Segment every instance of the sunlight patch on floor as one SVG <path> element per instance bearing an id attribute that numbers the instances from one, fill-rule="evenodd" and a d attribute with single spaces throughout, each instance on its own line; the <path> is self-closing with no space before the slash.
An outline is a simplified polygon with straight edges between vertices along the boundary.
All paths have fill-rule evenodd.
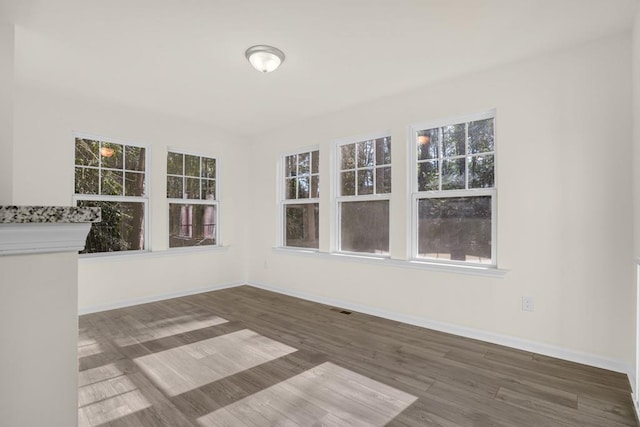
<path id="1" fill-rule="evenodd" d="M 178 395 L 226 377 L 297 351 L 297 349 L 280 343 L 246 329 L 133 359 L 138 367 L 160 388 L 170 396 Z"/>
<path id="2" fill-rule="evenodd" d="M 90 383 L 80 387 L 78 397 L 79 412 L 78 417 L 79 426 L 98 426 L 149 407 L 152 405 L 131 380 L 112 364 L 87 371 L 93 372 L 82 371 L 87 374 L 81 378 L 81 383 L 88 382 Z M 102 380 L 97 379 L 101 376 L 109 377 Z"/>
<path id="3" fill-rule="evenodd" d="M 135 318 L 131 316 L 123 316 L 121 328 L 116 329 L 118 336 L 111 337 L 118 346 L 123 347 L 186 333 L 196 330 L 219 325 L 228 322 L 226 319 L 215 316 L 209 316 L 204 319 L 195 320 L 192 316 L 185 315 L 151 322 L 146 322 Z"/>
<path id="4" fill-rule="evenodd" d="M 417 397 L 381 383 L 329 362 L 318 366 L 199 418 L 198 423 L 202 426 L 270 425 L 287 426 L 324 425 L 331 426 L 384 426 L 415 401 Z"/>

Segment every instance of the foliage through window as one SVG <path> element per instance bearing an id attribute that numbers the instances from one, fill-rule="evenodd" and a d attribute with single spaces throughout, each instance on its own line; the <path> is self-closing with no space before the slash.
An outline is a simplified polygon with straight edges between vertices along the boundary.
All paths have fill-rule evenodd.
<path id="1" fill-rule="evenodd" d="M 450 262 L 496 265 L 495 254 L 495 145 L 494 112 L 471 117 L 467 120 L 431 127 L 414 127 L 415 138 L 411 149 L 416 155 L 416 176 L 413 195 L 414 213 L 414 257 Z"/>
<path id="2" fill-rule="evenodd" d="M 140 146 L 95 139 L 75 137 L 75 189 L 74 200 L 76 205 L 84 207 L 100 207 L 102 211 L 102 222 L 92 224 L 85 248 L 81 253 L 97 253 L 144 250 L 147 211 L 146 180 L 146 149 Z"/>
<path id="3" fill-rule="evenodd" d="M 391 190 L 391 139 L 388 135 L 372 139 L 338 144 L 338 195 L 337 199 L 338 229 L 338 250 L 345 252 L 358 252 L 389 255 L 389 201 Z"/>
<path id="4" fill-rule="evenodd" d="M 198 155 L 173 151 L 169 151 L 167 157 L 167 197 L 169 201 L 169 248 L 177 247 L 210 246 L 218 244 L 218 215 L 217 180 L 217 159 Z"/>
<path id="5" fill-rule="evenodd" d="M 283 183 L 284 187 L 283 198 L 281 202 L 281 209 L 283 229 L 283 245 L 287 247 L 295 247 L 319 249 L 319 150 L 307 151 L 283 156 L 284 172 Z"/>

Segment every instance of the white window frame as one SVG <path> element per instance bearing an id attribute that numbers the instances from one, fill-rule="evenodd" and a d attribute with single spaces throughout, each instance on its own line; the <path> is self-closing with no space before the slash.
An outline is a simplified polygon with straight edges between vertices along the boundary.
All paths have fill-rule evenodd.
<path id="1" fill-rule="evenodd" d="M 180 175 L 170 174 L 165 169 L 165 187 L 166 209 L 167 214 L 166 227 L 167 235 L 168 239 L 167 244 L 167 250 L 172 251 L 205 251 L 221 247 L 221 229 L 220 225 L 221 209 L 221 183 L 220 177 L 221 163 L 219 157 L 198 152 L 188 151 L 183 149 L 171 147 L 167 147 L 165 160 L 166 165 L 169 153 L 183 154 L 183 173 L 185 169 L 185 159 L 184 155 L 189 155 L 211 159 L 215 159 L 216 163 L 215 186 L 215 200 L 190 199 L 184 198 L 171 198 L 167 197 L 166 185 L 167 177 L 171 176 L 183 178 L 183 195 L 185 182 L 184 179 L 187 175 Z M 170 217 L 169 213 L 171 204 L 216 206 L 215 227 L 215 245 L 170 247 Z M 200 175 L 200 185 L 202 185 L 202 178 Z M 200 186 L 200 194 L 202 189 Z"/>
<path id="2" fill-rule="evenodd" d="M 145 249 L 141 250 L 102 252 L 79 254 L 79 258 L 84 258 L 116 256 L 143 254 L 151 252 L 150 228 L 151 224 L 149 212 L 149 195 L 151 192 L 149 175 L 151 167 L 151 146 L 118 138 L 107 137 L 81 132 L 72 132 L 73 142 L 73 153 L 71 157 L 73 174 L 72 173 L 73 191 L 72 202 L 75 207 L 79 201 L 127 202 L 142 202 L 144 206 L 144 245 Z M 111 143 L 142 148 L 145 148 L 145 169 L 144 173 L 145 191 L 145 196 L 124 196 L 81 194 L 75 193 L 75 170 L 77 166 L 75 162 L 75 145 L 78 138 Z M 99 157 L 99 167 L 86 167 L 93 169 L 101 169 L 101 157 Z"/>
<path id="3" fill-rule="evenodd" d="M 390 258 L 390 253 L 385 255 L 367 252 L 363 252 L 345 251 L 341 250 L 341 203 L 375 201 L 387 201 L 391 204 L 391 196 L 392 192 L 382 194 L 341 196 L 341 174 L 343 171 L 341 168 L 341 146 L 382 138 L 391 138 L 392 134 L 390 130 L 386 130 L 356 137 L 349 137 L 336 140 L 333 145 L 332 166 L 332 179 L 334 223 L 334 246 L 332 250 L 333 253 L 365 257 L 378 258 L 383 259 Z M 375 148 L 374 151 L 374 185 L 373 183 L 374 193 L 376 190 L 376 175 L 375 170 L 380 167 L 389 167 L 393 170 L 393 156 L 389 165 L 379 166 L 375 165 Z M 389 233 L 391 233 L 391 224 L 389 224 Z M 357 189 L 357 176 L 355 184 Z M 356 159 L 356 170 L 357 168 L 357 157 Z M 392 182 L 392 190 L 393 192 L 393 180 Z"/>
<path id="4" fill-rule="evenodd" d="M 476 114 L 470 114 L 414 124 L 409 127 L 408 136 L 408 153 L 407 157 L 410 183 L 408 187 L 410 191 L 408 215 L 409 214 L 408 222 L 410 235 L 408 239 L 410 260 L 428 264 L 443 264 L 455 266 L 473 266 L 496 269 L 498 265 L 497 260 L 497 190 L 498 186 L 497 167 L 497 117 L 495 108 Z M 490 188 L 443 190 L 418 191 L 417 151 L 416 147 L 418 131 L 480 120 L 494 118 L 494 151 L 482 154 L 489 154 L 494 156 L 494 186 Z M 418 257 L 418 203 L 419 199 L 440 198 L 471 197 L 474 196 L 491 196 L 491 264 L 422 257 Z M 467 139 L 464 158 L 468 158 L 468 134 Z M 465 187 L 468 187 L 468 170 L 465 174 Z M 439 160 L 439 179 L 441 183 L 441 164 Z"/>
<path id="5" fill-rule="evenodd" d="M 320 198 L 294 199 L 286 199 L 286 192 L 285 183 L 287 179 L 285 175 L 285 167 L 286 157 L 294 155 L 309 153 L 311 162 L 312 151 L 319 151 L 319 159 L 321 155 L 319 145 L 313 145 L 294 150 L 281 153 L 278 160 L 277 173 L 277 196 L 278 200 L 277 207 L 278 211 L 276 217 L 278 221 L 276 229 L 277 235 L 276 239 L 277 247 L 289 250 L 308 252 L 318 252 L 320 248 L 312 248 L 293 246 L 286 246 L 285 206 L 290 204 L 294 205 L 305 204 L 316 204 L 320 207 Z M 320 183 L 320 168 L 318 165 L 318 173 L 312 173 L 311 164 L 309 173 L 310 183 L 312 176 L 317 176 Z"/>

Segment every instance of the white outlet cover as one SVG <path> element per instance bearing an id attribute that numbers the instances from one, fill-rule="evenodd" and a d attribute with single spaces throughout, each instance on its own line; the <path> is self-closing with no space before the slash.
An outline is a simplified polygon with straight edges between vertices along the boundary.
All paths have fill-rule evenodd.
<path id="1" fill-rule="evenodd" d="M 534 299 L 531 297 L 522 297 L 522 310 L 525 311 L 534 311 Z"/>

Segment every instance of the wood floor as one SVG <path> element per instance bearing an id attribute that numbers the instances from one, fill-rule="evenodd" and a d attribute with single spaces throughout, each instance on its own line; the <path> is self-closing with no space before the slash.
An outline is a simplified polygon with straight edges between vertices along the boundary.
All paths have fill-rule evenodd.
<path id="1" fill-rule="evenodd" d="M 104 312 L 80 316 L 79 359 L 79 426 L 510 426 L 636 426 L 629 385 L 625 375 L 425 329 L 354 312 L 349 314 L 334 308 L 245 286 Z"/>

